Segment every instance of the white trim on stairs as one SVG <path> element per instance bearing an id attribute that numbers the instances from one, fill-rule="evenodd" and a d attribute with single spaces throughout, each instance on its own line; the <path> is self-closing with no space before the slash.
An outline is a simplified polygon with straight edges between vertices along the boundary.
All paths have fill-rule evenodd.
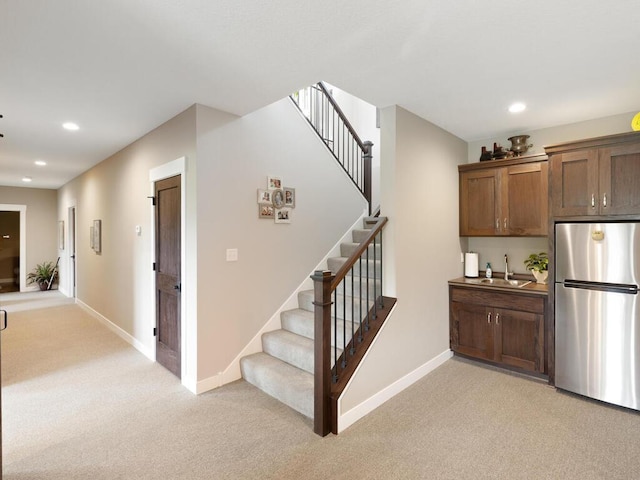
<path id="1" fill-rule="evenodd" d="M 338 433 L 342 432 L 347 428 L 402 391 L 447 361 L 453 356 L 453 352 L 449 349 L 443 352 L 372 396 L 347 412 L 342 413 L 340 399 L 338 402 Z M 346 392 L 349 386 L 347 383 Z M 357 374 L 357 369 L 353 377 Z"/>

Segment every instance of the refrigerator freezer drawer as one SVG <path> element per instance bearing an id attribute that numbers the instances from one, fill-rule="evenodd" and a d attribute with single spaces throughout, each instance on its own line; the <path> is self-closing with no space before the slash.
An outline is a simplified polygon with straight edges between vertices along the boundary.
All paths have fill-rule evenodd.
<path id="1" fill-rule="evenodd" d="M 555 354 L 556 368 L 556 386 L 563 389 L 603 401 L 640 411 L 640 295 L 575 288 L 569 288 L 559 283 L 555 286 L 556 302 L 556 350 Z"/>

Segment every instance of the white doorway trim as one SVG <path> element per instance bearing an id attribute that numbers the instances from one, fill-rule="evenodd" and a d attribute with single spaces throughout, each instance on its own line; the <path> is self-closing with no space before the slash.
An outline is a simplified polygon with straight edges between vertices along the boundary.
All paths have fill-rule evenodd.
<path id="1" fill-rule="evenodd" d="M 175 160 L 150 170 L 149 174 L 150 188 L 150 195 L 154 196 L 154 182 L 178 175 L 181 176 L 181 298 L 180 306 L 181 326 L 181 381 L 184 386 L 194 393 L 196 393 L 197 340 L 195 319 L 196 305 L 188 300 L 194 289 L 186 272 L 187 261 L 186 254 L 187 240 L 186 236 L 187 228 L 187 164 L 186 157 L 181 157 Z M 148 331 L 152 333 L 156 320 L 156 306 L 155 273 L 151 270 L 150 275 L 152 299 L 150 299 L 153 313 L 150 326 Z M 154 206 L 150 206 L 151 226 L 150 233 L 152 257 L 155 262 L 155 221 Z M 156 343 L 154 337 L 152 343 L 153 358 L 156 359 Z"/>
<path id="2" fill-rule="evenodd" d="M 0 211 L 15 211 L 20 212 L 20 256 L 19 260 L 20 278 L 20 291 L 23 292 L 27 290 L 26 283 L 26 258 L 27 254 L 26 247 L 26 213 L 27 207 L 26 205 L 4 204 L 0 204 Z"/>
<path id="3" fill-rule="evenodd" d="M 77 294 L 76 288 L 77 286 L 76 278 L 77 272 L 77 256 L 76 252 L 77 228 L 76 222 L 77 218 L 77 210 L 75 204 L 68 207 L 67 230 L 67 253 L 66 257 L 67 265 L 67 289 L 68 297 L 76 298 Z"/>

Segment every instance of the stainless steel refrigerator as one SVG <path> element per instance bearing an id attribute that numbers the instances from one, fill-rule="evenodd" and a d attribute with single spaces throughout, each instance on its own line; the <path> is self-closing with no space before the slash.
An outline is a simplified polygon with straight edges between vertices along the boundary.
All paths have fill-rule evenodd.
<path id="1" fill-rule="evenodd" d="M 558 223 L 555 229 L 555 380 L 556 387 L 610 403 L 640 411 L 640 304 L 638 288 L 640 280 L 640 223 L 626 222 Z"/>

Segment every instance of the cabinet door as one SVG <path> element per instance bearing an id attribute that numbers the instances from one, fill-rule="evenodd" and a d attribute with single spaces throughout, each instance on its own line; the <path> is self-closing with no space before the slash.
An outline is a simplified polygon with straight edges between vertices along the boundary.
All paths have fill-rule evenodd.
<path id="1" fill-rule="evenodd" d="M 490 360 L 494 360 L 494 331 L 493 316 L 490 310 L 481 305 L 456 302 L 451 302 L 452 321 L 451 338 L 451 347 L 453 351 L 466 355 L 482 359 Z"/>
<path id="2" fill-rule="evenodd" d="M 543 315 L 533 313 L 501 309 L 497 309 L 495 313 L 495 361 L 527 370 L 544 373 L 544 328 Z"/>
<path id="3" fill-rule="evenodd" d="M 498 169 L 490 168 L 490 169 L 466 172 L 460 173 L 460 236 L 486 236 L 499 234 L 496 225 L 500 217 L 499 203 L 500 199 L 500 177 Z"/>
<path id="4" fill-rule="evenodd" d="M 548 232 L 548 162 L 541 162 L 529 164 L 512 166 L 504 169 L 504 175 L 502 185 L 502 228 L 508 235 L 525 236 L 546 236 Z"/>
<path id="5" fill-rule="evenodd" d="M 600 191 L 599 200 L 601 215 L 608 215 L 640 214 L 640 143 L 608 148 L 599 149 Z"/>
<path id="6" fill-rule="evenodd" d="M 594 215 L 598 214 L 598 181 L 597 154 L 596 150 L 582 150 L 580 151 L 560 154 L 551 156 L 552 181 L 551 190 L 553 215 L 557 217 Z"/>

